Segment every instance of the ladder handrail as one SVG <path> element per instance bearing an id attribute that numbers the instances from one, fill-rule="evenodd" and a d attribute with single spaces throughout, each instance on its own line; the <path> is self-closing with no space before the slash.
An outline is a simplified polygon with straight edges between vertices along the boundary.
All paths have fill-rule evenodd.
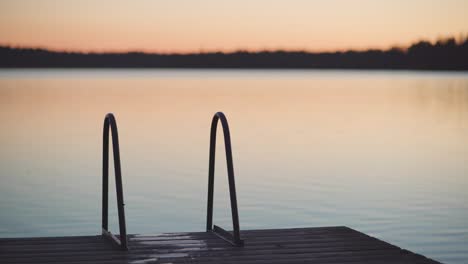
<path id="1" fill-rule="evenodd" d="M 233 164 L 231 142 L 229 127 L 225 115 L 221 112 L 217 112 L 213 117 L 211 125 L 210 141 L 209 160 L 208 190 L 207 209 L 207 221 L 206 230 L 214 233 L 225 240 L 236 246 L 243 246 L 243 241 L 240 237 L 239 219 L 238 212 L 235 182 Z M 215 159 L 216 143 L 216 136 L 218 120 L 220 120 L 222 125 L 223 130 L 225 147 L 227 166 L 228 177 L 232 216 L 233 228 L 233 235 L 230 233 L 215 225 L 213 227 L 213 204 L 214 182 Z"/>
<path id="2" fill-rule="evenodd" d="M 112 113 L 108 113 L 105 117 L 104 121 L 103 136 L 103 161 L 102 174 L 103 180 L 102 191 L 102 235 L 107 238 L 108 238 L 123 250 L 128 250 L 127 243 L 127 238 L 124 206 L 123 193 L 121 169 L 119 144 L 117 127 L 115 118 Z M 120 236 L 118 238 L 111 233 L 108 229 L 108 185 L 109 179 L 108 175 L 109 169 L 109 129 L 112 134 L 112 140 L 114 164 L 116 189 Z"/>

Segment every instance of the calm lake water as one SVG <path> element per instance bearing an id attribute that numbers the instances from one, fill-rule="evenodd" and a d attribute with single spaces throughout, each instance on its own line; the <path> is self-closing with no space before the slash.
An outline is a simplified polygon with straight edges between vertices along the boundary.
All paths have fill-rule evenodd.
<path id="1" fill-rule="evenodd" d="M 100 234 L 102 124 L 105 113 L 114 112 L 119 127 L 128 233 L 147 233 L 181 231 L 203 231 L 205 226 L 209 132 L 212 115 L 217 111 L 225 112 L 231 127 L 241 229 L 345 225 L 446 263 L 468 263 L 468 73 L 366 71 L 278 70 L 0 70 L 0 237 L 86 235 Z M 227 228 L 231 226 L 229 201 L 222 138 L 218 137 L 214 222 Z M 118 230 L 113 184 L 111 180 L 111 230 Z"/>

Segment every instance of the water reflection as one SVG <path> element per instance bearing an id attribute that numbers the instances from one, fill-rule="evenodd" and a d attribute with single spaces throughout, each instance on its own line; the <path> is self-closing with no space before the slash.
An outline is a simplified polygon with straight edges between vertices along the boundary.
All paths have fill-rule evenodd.
<path id="1" fill-rule="evenodd" d="M 468 250 L 464 247 L 468 242 L 468 176 L 468 76 L 463 73 L 371 72 L 347 71 L 182 71 L 158 70 L 136 71 L 42 71 L 1 71 L 0 76 L 0 180 L 0 210 L 5 213 L 0 214 L 0 237 L 94 234 L 99 232 L 100 208 L 101 131 L 104 113 L 115 112 L 119 127 L 129 233 L 204 230 L 208 157 L 209 128 L 212 114 L 220 110 L 227 114 L 231 128 L 239 201 L 241 228 L 346 225 L 434 258 L 451 263 L 462 263 L 468 261 Z M 224 158 L 218 157 L 215 193 L 215 222 L 228 228 L 231 224 Z M 116 207 L 111 201 L 111 223 L 111 229 L 117 230 Z"/>

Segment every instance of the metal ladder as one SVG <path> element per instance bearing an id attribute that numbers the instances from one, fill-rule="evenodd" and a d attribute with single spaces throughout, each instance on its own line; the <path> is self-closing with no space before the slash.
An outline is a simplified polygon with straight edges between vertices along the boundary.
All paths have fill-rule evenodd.
<path id="1" fill-rule="evenodd" d="M 233 164 L 231 143 L 229 127 L 225 115 L 221 112 L 217 112 L 213 117 L 211 125 L 209 159 L 208 188 L 207 211 L 207 218 L 206 231 L 212 233 L 235 246 L 243 247 L 244 242 L 240 237 L 240 232 L 238 211 Z M 107 238 L 121 250 L 128 250 L 128 246 L 125 217 L 123 193 L 118 133 L 116 121 L 113 113 L 105 115 L 103 133 L 103 144 L 102 197 L 102 236 Z M 216 136 L 218 120 L 220 120 L 222 125 L 224 137 L 226 156 L 229 187 L 233 228 L 233 234 L 216 225 L 213 225 L 213 204 L 214 182 L 216 140 Z M 119 237 L 112 234 L 108 229 L 108 185 L 109 179 L 108 175 L 109 167 L 109 132 L 112 133 L 112 141 L 117 199 L 117 203 L 119 222 Z"/>
<path id="2" fill-rule="evenodd" d="M 240 237 L 239 219 L 238 212 L 233 163 L 231 141 L 229 128 L 227 120 L 225 116 L 222 112 L 217 112 L 212 119 L 211 127 L 210 140 L 209 163 L 208 186 L 207 213 L 207 223 L 206 228 L 207 232 L 212 232 L 221 238 L 236 246 L 243 246 L 244 242 Z M 233 227 L 233 235 L 220 227 L 215 225 L 213 227 L 213 204 L 214 182 L 215 161 L 216 141 L 216 136 L 218 120 L 220 120 L 222 125 L 223 130 L 225 147 L 227 166 L 228 177 L 231 208 Z"/>
<path id="3" fill-rule="evenodd" d="M 103 140 L 103 150 L 102 185 L 102 236 L 111 240 L 110 241 L 117 245 L 122 250 L 128 250 L 124 205 L 121 169 L 120 156 L 120 152 L 117 127 L 115 118 L 113 114 L 109 112 L 104 119 Z M 120 234 L 118 238 L 108 230 L 108 183 L 109 179 L 108 175 L 109 167 L 109 129 L 112 134 L 112 140 L 114 164 L 116 189 L 117 195 L 117 202 L 119 222 L 119 228 Z"/>

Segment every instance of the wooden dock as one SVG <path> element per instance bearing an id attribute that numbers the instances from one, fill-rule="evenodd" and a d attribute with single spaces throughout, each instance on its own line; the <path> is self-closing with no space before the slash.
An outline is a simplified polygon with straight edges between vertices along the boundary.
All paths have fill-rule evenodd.
<path id="1" fill-rule="evenodd" d="M 243 247 L 236 247 L 223 240 L 211 232 L 168 233 L 152 235 L 128 235 L 128 251 L 120 250 L 102 236 L 53 237 L 35 238 L 6 238 L 0 239 L 0 262 L 4 264 L 11 263 L 128 263 L 136 264 L 149 263 L 253 263 L 257 264 L 296 263 L 434 263 L 438 262 L 400 248 L 347 227 L 323 227 L 315 228 L 274 229 L 266 230 L 249 230 L 241 231 L 241 235 L 245 242 Z"/>

